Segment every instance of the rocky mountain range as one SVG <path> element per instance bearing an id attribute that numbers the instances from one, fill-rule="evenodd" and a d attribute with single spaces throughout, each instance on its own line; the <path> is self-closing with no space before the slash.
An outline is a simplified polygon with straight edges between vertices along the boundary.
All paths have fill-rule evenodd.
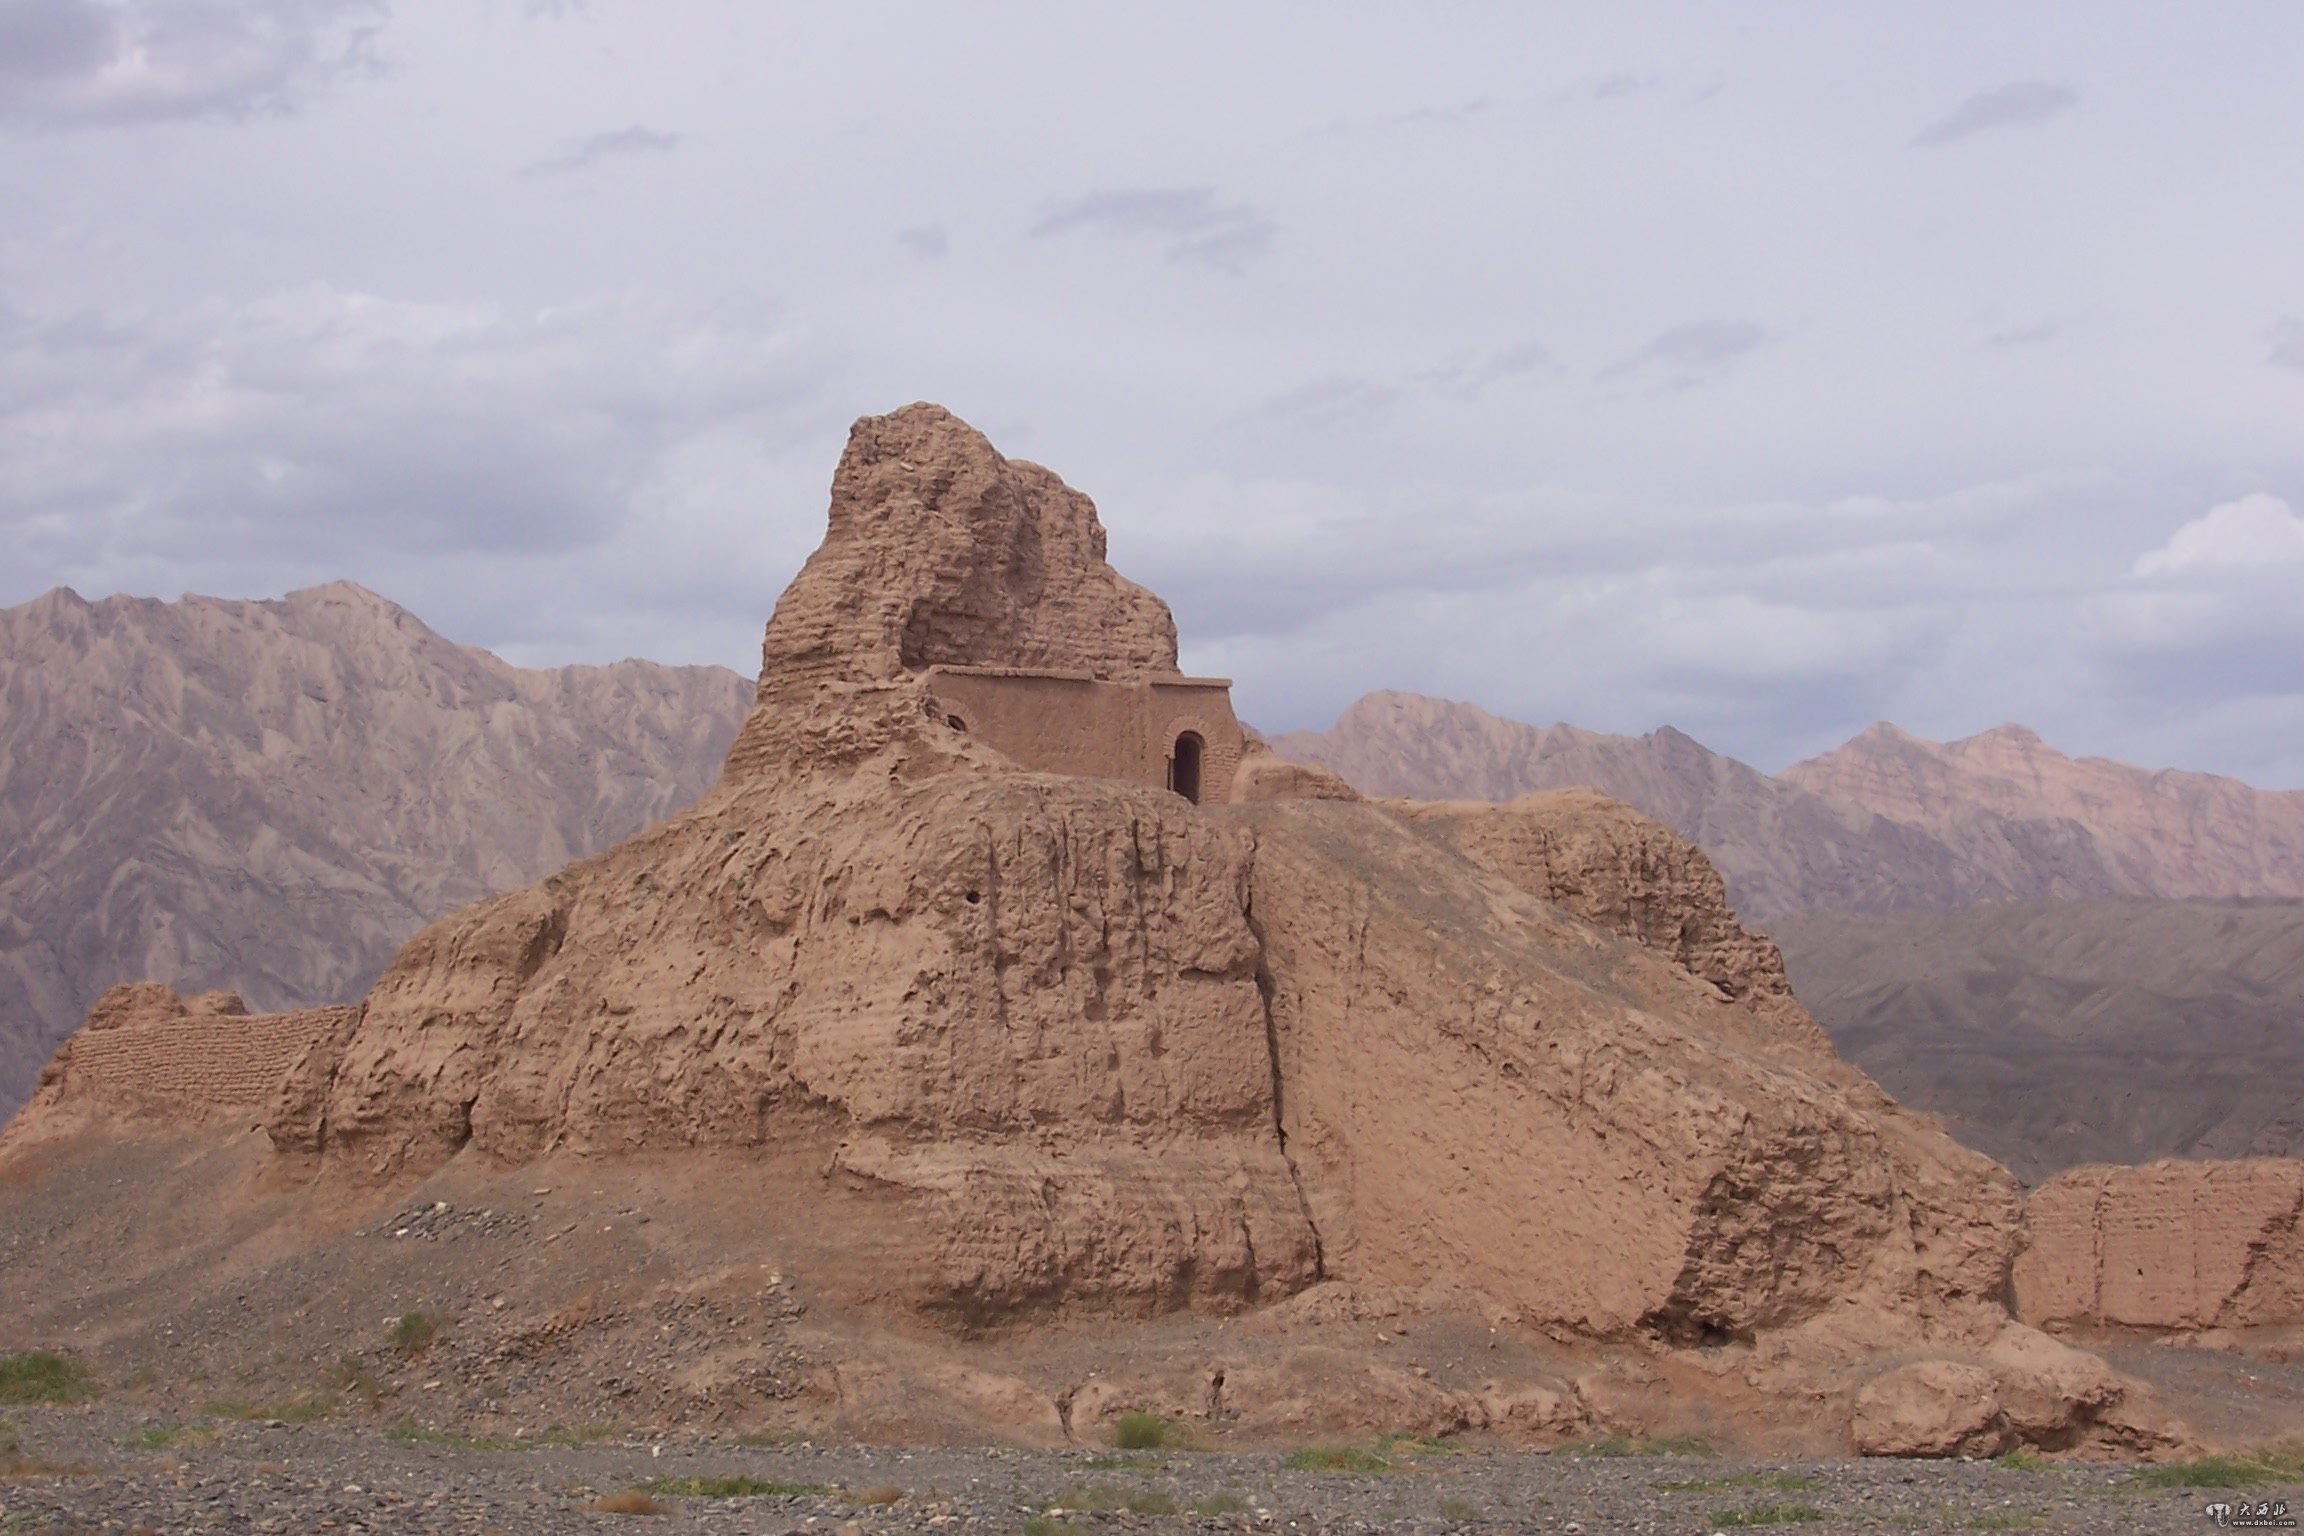
<path id="1" fill-rule="evenodd" d="M 341 581 L 268 602 L 112 597 L 91 604 L 65 588 L 0 613 L 0 1116 L 24 1100 L 49 1053 L 110 983 L 147 978 L 195 989 L 230 986 L 260 1008 L 322 1003 L 355 996 L 424 922 L 614 843 L 687 803 L 709 785 L 753 695 L 753 684 L 730 670 L 635 662 L 529 671 L 438 636 L 407 610 Z"/>
<path id="2" fill-rule="evenodd" d="M 2107 897 L 2304 898 L 2304 791 L 2267 791 L 2207 774 L 2140 769 L 2102 759 L 2066 757 L 2022 727 L 2006 726 L 1948 745 L 1924 741 L 1882 723 L 1836 750 L 1771 777 L 1667 727 L 1639 738 L 1520 724 L 1463 703 L 1381 691 L 1358 700 L 1326 731 L 1284 733 L 1271 743 L 1281 755 L 1335 769 L 1367 794 L 1504 801 L 1537 790 L 1590 786 L 1652 814 L 1703 847 L 1725 874 L 1738 912 L 1756 920 L 1800 910 L 1953 910 L 1986 903 Z"/>

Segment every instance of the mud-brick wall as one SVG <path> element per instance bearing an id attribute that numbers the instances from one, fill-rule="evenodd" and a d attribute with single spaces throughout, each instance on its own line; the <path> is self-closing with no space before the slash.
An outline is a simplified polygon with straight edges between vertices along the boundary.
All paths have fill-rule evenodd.
<path id="1" fill-rule="evenodd" d="M 1180 678 L 1135 682 L 1097 680 L 1090 675 L 986 668 L 937 668 L 932 679 L 937 703 L 967 730 L 1028 769 L 1090 777 L 1120 779 L 1167 787 L 1170 749 L 1181 731 L 1197 731 L 1204 743 L 1201 798 L 1206 804 L 1228 800 L 1242 749 L 1242 734 L 1224 683 Z"/>
<path id="2" fill-rule="evenodd" d="M 2094 1165 L 2068 1170 L 2034 1190 L 2026 1202 L 2026 1241 L 2013 1275 L 2017 1315 L 2036 1325 L 2104 1325 L 2173 1331 L 2304 1322 L 2304 1163 L 2287 1158 L 2223 1162 L 2167 1160 L 2139 1167 Z"/>
<path id="3" fill-rule="evenodd" d="M 336 1025 L 349 1010 L 331 1008 L 267 1015 L 184 1016 L 81 1031 L 70 1040 L 64 1092 L 69 1098 L 117 1108 L 167 1112 L 198 1120 L 216 1112 L 266 1105 L 281 1085 L 289 1066 L 308 1043 Z"/>

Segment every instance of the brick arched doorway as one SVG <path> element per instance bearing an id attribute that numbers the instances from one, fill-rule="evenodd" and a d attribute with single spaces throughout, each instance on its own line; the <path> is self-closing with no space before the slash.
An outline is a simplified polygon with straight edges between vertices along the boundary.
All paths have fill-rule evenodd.
<path id="1" fill-rule="evenodd" d="M 1201 801 L 1202 772 L 1205 743 L 1199 732 L 1187 730 L 1176 737 L 1170 756 L 1169 769 L 1169 788 L 1196 805 Z"/>

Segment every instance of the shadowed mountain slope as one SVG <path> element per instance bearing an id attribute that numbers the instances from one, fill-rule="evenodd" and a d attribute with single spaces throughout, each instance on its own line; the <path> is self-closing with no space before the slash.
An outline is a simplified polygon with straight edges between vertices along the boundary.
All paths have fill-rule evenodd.
<path id="1" fill-rule="evenodd" d="M 270 602 L 114 597 L 92 604 L 63 588 L 0 614 L 0 1116 L 22 1103 L 50 1052 L 110 983 L 147 977 L 195 989 L 230 986 L 264 1009 L 355 997 L 424 921 L 609 845 L 686 804 L 711 783 L 754 690 L 733 671 L 636 662 L 536 672 L 443 639 L 406 611 L 350 583 L 333 583 Z"/>
<path id="2" fill-rule="evenodd" d="M 1798 992 L 1843 1050 L 1904 1101 L 1938 1110 L 1961 1139 L 2005 1162 L 2027 1182 L 2087 1162 L 2136 1163 L 2167 1155 L 2226 1158 L 2304 1154 L 2304 903 L 2116 900 L 1983 907 L 1952 914 L 1794 913 L 1771 922 Z"/>

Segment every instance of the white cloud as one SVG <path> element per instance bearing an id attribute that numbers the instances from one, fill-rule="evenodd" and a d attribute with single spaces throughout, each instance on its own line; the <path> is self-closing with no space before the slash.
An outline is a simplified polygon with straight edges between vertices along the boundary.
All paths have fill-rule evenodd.
<path id="1" fill-rule="evenodd" d="M 2164 546 L 2146 553 L 2135 562 L 2134 573 L 2140 577 L 2166 576 L 2206 568 L 2245 568 L 2304 561 L 2304 520 L 2277 496 L 2258 492 L 2220 505 L 2179 528 Z"/>

